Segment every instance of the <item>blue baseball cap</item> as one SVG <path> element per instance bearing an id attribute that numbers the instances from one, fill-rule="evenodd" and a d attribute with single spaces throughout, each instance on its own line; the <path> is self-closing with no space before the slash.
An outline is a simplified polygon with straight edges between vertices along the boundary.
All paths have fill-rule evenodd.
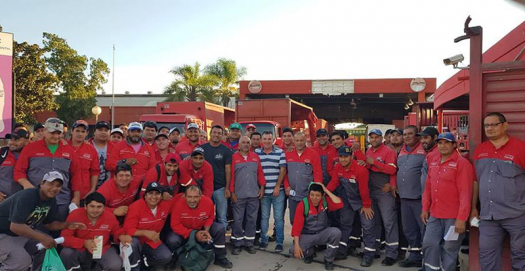
<path id="1" fill-rule="evenodd" d="M 369 131 L 368 135 L 375 134 L 381 136 L 382 136 L 382 134 L 381 130 L 377 129 L 371 129 L 373 130 Z"/>
<path id="2" fill-rule="evenodd" d="M 339 149 L 338 154 L 340 156 L 348 156 L 352 155 L 352 149 L 350 147 L 344 146 Z"/>
<path id="3" fill-rule="evenodd" d="M 456 141 L 456 139 L 453 134 L 449 132 L 447 132 L 443 133 L 439 134 L 439 135 L 436 141 L 443 140 L 444 140 L 455 143 Z"/>
<path id="4" fill-rule="evenodd" d="M 143 131 L 143 127 L 142 124 L 141 124 L 137 122 L 131 122 L 128 127 L 128 131 L 139 130 Z"/>

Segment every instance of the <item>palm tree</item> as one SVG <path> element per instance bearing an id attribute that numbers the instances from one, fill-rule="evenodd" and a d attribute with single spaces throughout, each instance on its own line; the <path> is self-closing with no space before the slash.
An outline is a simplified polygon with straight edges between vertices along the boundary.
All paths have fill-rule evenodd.
<path id="1" fill-rule="evenodd" d="M 238 97 L 238 89 L 236 86 L 236 82 L 244 76 L 247 72 L 246 67 L 237 67 L 236 61 L 223 58 L 219 58 L 216 63 L 206 66 L 205 70 L 205 74 L 215 77 L 218 83 L 218 87 L 216 90 L 217 96 L 220 96 L 220 101 L 223 106 L 227 106 L 229 104 L 231 97 Z"/>
<path id="2" fill-rule="evenodd" d="M 164 94 L 170 95 L 165 101 L 179 101 L 183 100 L 192 101 L 197 101 L 202 93 L 204 91 L 216 85 L 217 83 L 217 77 L 206 74 L 201 74 L 200 65 L 197 61 L 194 66 L 188 65 L 179 66 L 169 71 L 177 77 L 170 85 L 165 88 Z"/>

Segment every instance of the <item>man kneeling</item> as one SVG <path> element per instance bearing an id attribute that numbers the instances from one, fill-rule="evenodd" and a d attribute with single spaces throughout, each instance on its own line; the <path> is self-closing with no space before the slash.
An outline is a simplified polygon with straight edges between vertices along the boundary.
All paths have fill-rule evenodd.
<path id="1" fill-rule="evenodd" d="M 191 185 L 186 188 L 184 195 L 172 206 L 171 221 L 171 228 L 173 232 L 170 232 L 167 237 L 166 243 L 172 252 L 175 252 L 187 242 L 191 232 L 194 230 L 199 230 L 195 235 L 196 242 L 209 244 L 213 241 L 215 258 L 214 264 L 226 268 L 232 268 L 232 263 L 226 258 L 225 237 L 225 231 L 224 226 L 220 223 L 214 222 L 214 215 L 215 211 L 213 203 L 211 199 L 202 195 L 201 189 L 195 185 Z"/>
<path id="2" fill-rule="evenodd" d="M 60 256 L 67 270 L 91 270 L 94 263 L 100 266 L 102 270 L 115 271 L 121 270 L 122 266 L 122 261 L 115 248 L 110 246 L 111 244 L 110 236 L 119 236 L 119 240 L 123 243 L 131 243 L 131 236 L 119 235 L 119 224 L 115 216 L 112 212 L 105 210 L 106 201 L 103 195 L 97 192 L 93 192 L 86 197 L 85 202 L 85 207 L 77 209 L 70 213 L 66 222 L 75 223 L 81 223 L 87 225 L 86 229 L 64 229 L 61 234 L 64 239 L 63 247 Z M 97 242 L 101 242 L 102 253 L 97 256 Z"/>
<path id="3" fill-rule="evenodd" d="M 309 188 L 308 195 L 298 205 L 295 214 L 294 223 L 292 229 L 292 235 L 294 239 L 294 248 L 290 250 L 296 258 L 304 258 L 304 262 L 308 264 L 313 261 L 314 253 L 314 247 L 317 245 L 327 245 L 324 256 L 325 270 L 334 270 L 333 262 L 338 249 L 341 236 L 341 231 L 337 228 L 333 227 L 329 227 L 328 211 L 334 211 L 342 208 L 344 204 L 341 199 L 333 194 L 321 183 L 311 183 Z M 326 193 L 329 198 L 324 198 Z"/>

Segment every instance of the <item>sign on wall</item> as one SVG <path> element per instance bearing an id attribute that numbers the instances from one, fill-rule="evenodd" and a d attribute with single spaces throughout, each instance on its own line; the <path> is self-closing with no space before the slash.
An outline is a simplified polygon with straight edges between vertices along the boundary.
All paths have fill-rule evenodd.
<path id="1" fill-rule="evenodd" d="M 5 138 L 6 134 L 11 132 L 11 130 L 13 119 L 13 80 L 12 76 L 13 62 L 13 34 L 11 33 L 0 32 L 0 138 Z"/>
<path id="2" fill-rule="evenodd" d="M 350 93 L 354 93 L 354 80 L 313 80 L 312 83 L 312 94 L 322 94 L 330 96 L 346 94 Z"/>

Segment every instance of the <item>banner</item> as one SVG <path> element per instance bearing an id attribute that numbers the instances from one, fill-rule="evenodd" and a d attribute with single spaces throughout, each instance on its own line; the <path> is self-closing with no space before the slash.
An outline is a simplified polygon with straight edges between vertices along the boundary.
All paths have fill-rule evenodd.
<path id="1" fill-rule="evenodd" d="M 0 32 L 0 138 L 5 138 L 6 134 L 11 132 L 13 121 L 13 113 L 14 109 L 13 106 L 13 77 L 12 79 L 13 71 L 13 34 L 11 33 Z"/>

